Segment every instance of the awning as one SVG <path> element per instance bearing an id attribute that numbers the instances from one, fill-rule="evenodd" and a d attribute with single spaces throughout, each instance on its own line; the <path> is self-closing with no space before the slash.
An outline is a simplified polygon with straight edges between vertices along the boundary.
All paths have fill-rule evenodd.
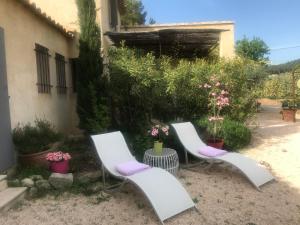
<path id="1" fill-rule="evenodd" d="M 218 29 L 161 29 L 163 30 L 149 31 L 140 31 L 108 32 L 104 35 L 108 35 L 112 41 L 116 46 L 120 46 L 124 40 L 126 46 L 133 47 L 146 50 L 147 51 L 153 51 L 159 55 L 164 54 L 168 55 L 176 53 L 182 57 L 192 57 L 196 55 L 201 56 L 206 55 L 214 48 L 219 44 L 220 37 L 220 33 L 226 30 Z"/>

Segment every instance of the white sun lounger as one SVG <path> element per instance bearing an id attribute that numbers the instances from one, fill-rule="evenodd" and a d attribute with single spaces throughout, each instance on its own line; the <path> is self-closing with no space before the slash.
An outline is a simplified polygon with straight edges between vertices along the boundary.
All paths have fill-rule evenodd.
<path id="1" fill-rule="evenodd" d="M 262 185 L 274 179 L 274 178 L 269 171 L 262 167 L 254 160 L 243 155 L 239 153 L 235 153 L 229 152 L 221 156 L 213 157 L 208 157 L 199 153 L 200 148 L 207 145 L 200 139 L 193 125 L 189 122 L 185 122 L 183 123 L 178 123 L 172 124 L 175 130 L 180 141 L 185 149 L 186 162 L 188 163 L 187 152 L 198 158 L 207 160 L 211 162 L 218 161 L 222 161 L 228 163 L 242 172 L 255 187 L 259 190 Z"/>
<path id="2" fill-rule="evenodd" d="M 108 172 L 116 177 L 134 184 L 141 189 L 148 199 L 153 207 L 161 223 L 164 224 L 163 221 L 184 211 L 193 207 L 197 210 L 194 203 L 180 182 L 172 175 L 163 169 L 157 168 L 151 168 L 129 176 L 124 176 L 116 170 L 116 166 L 125 162 L 135 160 L 135 159 L 130 152 L 121 132 L 114 132 L 110 133 L 102 134 L 91 136 L 98 154 L 103 165 Z"/>

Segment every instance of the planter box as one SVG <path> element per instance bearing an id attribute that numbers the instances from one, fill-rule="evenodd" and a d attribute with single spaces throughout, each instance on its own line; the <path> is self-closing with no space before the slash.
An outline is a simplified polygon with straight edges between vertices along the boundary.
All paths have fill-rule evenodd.
<path id="1" fill-rule="evenodd" d="M 282 109 L 282 119 L 287 122 L 296 122 L 296 114 L 297 110 L 295 109 Z"/>

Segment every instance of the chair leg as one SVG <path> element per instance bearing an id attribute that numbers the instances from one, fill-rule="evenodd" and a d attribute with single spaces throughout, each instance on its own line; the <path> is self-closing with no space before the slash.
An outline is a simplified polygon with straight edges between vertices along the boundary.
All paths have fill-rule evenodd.
<path id="1" fill-rule="evenodd" d="M 105 179 L 105 168 L 103 164 L 103 162 L 101 166 L 102 168 L 102 181 L 104 189 L 105 189 L 106 184 Z"/>
<path id="2" fill-rule="evenodd" d="M 126 180 L 123 181 L 119 183 L 114 185 L 106 186 L 106 177 L 105 179 L 106 174 L 105 172 L 105 168 L 102 162 L 102 179 L 103 187 L 105 191 L 113 191 L 121 189 L 125 184 L 126 182 Z"/>
<path id="3" fill-rule="evenodd" d="M 186 149 L 184 149 L 185 157 L 185 161 L 187 167 L 189 163 L 188 160 L 188 154 Z"/>
<path id="4" fill-rule="evenodd" d="M 196 207 L 194 207 L 196 212 L 200 215 L 201 215 L 201 213 L 199 209 L 195 206 Z"/>

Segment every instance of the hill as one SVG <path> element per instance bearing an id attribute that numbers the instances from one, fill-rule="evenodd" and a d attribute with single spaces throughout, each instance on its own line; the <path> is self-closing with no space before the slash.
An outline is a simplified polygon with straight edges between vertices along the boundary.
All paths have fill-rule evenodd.
<path id="1" fill-rule="evenodd" d="M 271 74 L 278 74 L 286 72 L 292 71 L 294 67 L 298 65 L 300 66 L 300 59 L 296 59 L 298 60 L 294 60 L 283 64 L 273 65 L 268 66 L 268 72 Z"/>

